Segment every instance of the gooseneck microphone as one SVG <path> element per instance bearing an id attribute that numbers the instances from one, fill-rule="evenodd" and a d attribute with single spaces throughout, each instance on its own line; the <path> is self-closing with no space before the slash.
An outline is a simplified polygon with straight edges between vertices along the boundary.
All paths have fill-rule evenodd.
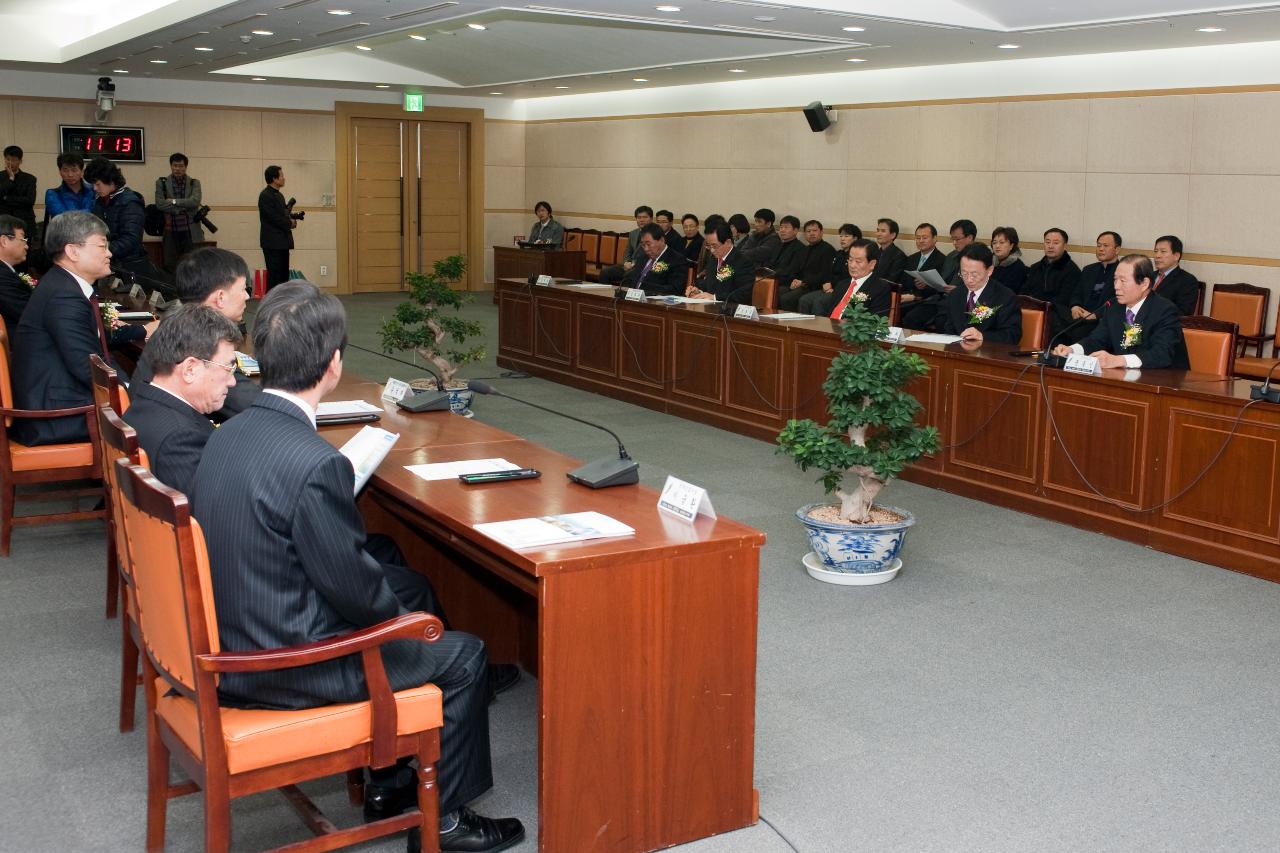
<path id="1" fill-rule="evenodd" d="M 609 456 L 589 462 L 565 475 L 572 481 L 593 489 L 638 483 L 638 463 L 631 459 L 618 435 L 606 427 L 526 400 L 508 395 L 479 380 L 470 380 L 467 384 L 468 389 L 479 394 L 500 396 L 529 406 L 606 432 L 617 442 L 618 454 L 616 458 Z"/>
<path id="2" fill-rule="evenodd" d="M 1053 355 L 1054 344 L 1065 334 L 1084 322 L 1088 321 L 1088 317 L 1082 317 L 1070 323 L 1051 338 L 1047 344 L 1039 353 L 1036 360 L 1041 364 L 1060 369 L 1066 362 L 1065 357 Z M 1094 315 L 1100 321 L 1102 311 L 1110 308 L 1111 300 L 1107 300 Z"/>
<path id="3" fill-rule="evenodd" d="M 1280 403 L 1280 388 L 1272 389 L 1271 384 L 1272 377 L 1275 372 L 1277 367 L 1280 367 L 1280 362 L 1276 362 L 1270 369 L 1263 384 L 1251 386 L 1251 399 L 1256 400 L 1263 400 L 1273 403 Z"/>

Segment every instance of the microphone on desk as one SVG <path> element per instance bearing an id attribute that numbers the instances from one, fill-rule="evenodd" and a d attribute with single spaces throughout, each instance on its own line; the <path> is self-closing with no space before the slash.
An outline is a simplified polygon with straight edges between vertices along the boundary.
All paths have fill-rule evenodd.
<path id="1" fill-rule="evenodd" d="M 603 426 L 520 398 L 516 398 L 497 390 L 487 383 L 479 380 L 470 380 L 467 384 L 468 389 L 479 394 L 501 396 L 546 412 L 551 413 L 606 432 L 616 441 L 618 450 L 618 457 L 609 456 L 589 462 L 565 475 L 572 481 L 593 489 L 638 483 L 638 463 L 632 460 L 616 433 Z"/>
<path id="2" fill-rule="evenodd" d="M 1276 362 L 1269 371 L 1263 384 L 1251 386 L 1250 397 L 1254 400 L 1262 400 L 1273 403 L 1280 403 L 1280 388 L 1271 389 L 1271 379 L 1277 367 L 1280 367 L 1280 362 Z"/>
<path id="3" fill-rule="evenodd" d="M 406 411 L 413 413 L 433 411 L 450 411 L 450 397 L 445 387 L 441 376 L 425 364 L 417 364 L 380 352 L 357 345 L 348 341 L 348 347 L 402 364 L 426 371 L 433 377 L 436 383 L 436 391 L 432 392 L 415 389 L 415 393 L 398 401 L 397 406 Z"/>
<path id="4" fill-rule="evenodd" d="M 1010 355 L 1035 355 L 1038 363 L 1055 368 L 1061 368 L 1066 362 L 1065 357 L 1052 354 L 1054 344 L 1068 332 L 1090 319 L 1084 316 L 1070 323 L 1051 338 L 1047 345 L 1037 353 L 1036 351 L 1013 351 Z M 1094 315 L 1096 319 L 1101 312 L 1110 306 L 1111 301 L 1107 300 Z"/>

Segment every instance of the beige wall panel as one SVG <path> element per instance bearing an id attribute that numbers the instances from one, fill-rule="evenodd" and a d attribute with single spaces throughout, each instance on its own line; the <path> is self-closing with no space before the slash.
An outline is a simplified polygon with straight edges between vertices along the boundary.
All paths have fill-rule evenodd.
<path id="1" fill-rule="evenodd" d="M 834 233 L 843 221 L 846 208 L 846 183 L 844 171 L 797 170 L 788 173 L 784 171 L 779 206 L 798 216 L 803 222 L 814 217 L 822 222 L 827 233 Z M 750 220 L 755 208 L 743 210 Z"/>
<path id="2" fill-rule="evenodd" d="M 1091 245 L 1097 234 L 1104 230 L 1117 230 L 1131 249 L 1144 251 L 1152 249 L 1155 237 L 1165 234 L 1175 234 L 1187 239 L 1188 225 L 1189 177 L 1184 175 L 1091 174 L 1086 177 L 1086 196 L 1084 228 L 1079 235 L 1072 234 L 1073 243 Z"/>
<path id="3" fill-rule="evenodd" d="M 192 109 L 185 110 L 188 149 L 184 152 L 190 157 L 219 157 L 260 158 L 263 153 L 263 111 L 212 109 Z"/>
<path id="4" fill-rule="evenodd" d="M 909 222 L 900 222 L 904 234 L 914 232 L 914 227 L 921 221 L 931 222 L 943 237 L 948 236 L 951 223 L 962 218 L 972 219 L 978 227 L 979 236 L 987 236 L 995 225 L 994 218 L 996 187 L 996 174 L 986 171 L 940 171 L 920 173 L 917 185 L 917 207 L 923 219 Z"/>
<path id="5" fill-rule="evenodd" d="M 14 127 L 12 136 L 6 138 L 5 145 L 12 143 L 24 149 L 24 161 L 31 157 L 32 153 L 56 154 L 59 144 L 58 126 L 62 124 L 93 125 L 94 110 L 91 103 L 72 103 L 18 100 L 12 102 Z"/>
<path id="6" fill-rule="evenodd" d="M 962 104 L 921 107 L 919 111 L 919 161 L 921 170 L 976 170 L 991 171 L 996 169 L 998 104 Z"/>
<path id="7" fill-rule="evenodd" d="M 898 171 L 884 170 L 868 171 L 852 170 L 847 173 L 846 192 L 847 220 L 857 225 L 868 235 L 873 234 L 877 219 L 884 217 L 895 219 L 901 227 L 907 228 L 920 220 L 917 203 L 918 173 L 913 171 Z"/>
<path id="8" fill-rule="evenodd" d="M 297 199 L 297 209 L 302 210 L 319 208 L 321 200 L 321 194 L 335 194 L 335 162 L 331 160 L 262 160 L 259 164 L 257 172 L 257 190 L 253 195 L 252 203 L 256 205 L 257 195 L 265 185 L 263 178 L 263 172 L 267 166 L 273 164 L 282 166 L 287 185 L 281 190 L 287 200 L 292 197 Z"/>
<path id="9" fill-rule="evenodd" d="M 772 208 L 778 218 L 788 214 L 793 214 L 803 218 L 803 211 L 790 209 L 785 203 L 788 184 L 795 175 L 794 171 L 778 168 L 751 169 L 739 168 L 729 170 L 729 181 L 719 194 L 707 198 L 705 204 L 710 205 L 710 211 L 718 212 L 727 217 L 740 212 L 745 214 L 750 221 L 755 210 L 764 207 Z"/>
<path id="10" fill-rule="evenodd" d="M 692 211 L 700 220 L 699 230 L 708 214 L 717 213 L 727 216 L 734 212 L 740 212 L 736 209 L 730 210 L 724 201 L 731 195 L 734 184 L 734 171 L 727 169 L 682 169 L 677 171 L 683 180 L 683 185 L 688 188 L 683 196 L 685 200 L 680 209 L 673 209 L 677 217 Z M 758 204 L 748 209 L 743 207 L 742 211 L 750 218 L 754 211 L 765 204 Z"/>
<path id="11" fill-rule="evenodd" d="M 612 123 L 623 126 L 622 131 L 628 137 L 632 158 L 631 165 L 647 167 L 669 166 L 674 165 L 678 151 L 671 143 L 677 137 L 679 124 L 687 119 L 678 118 L 655 118 L 653 119 L 638 119 Z"/>
<path id="12" fill-rule="evenodd" d="M 1008 102 L 999 104 L 997 139 L 998 162 L 1002 169 L 1010 171 L 1060 172 L 1079 172 L 1085 170 L 1087 139 L 1089 135 L 1089 102 L 1084 100 L 1036 102 Z"/>
<path id="13" fill-rule="evenodd" d="M 1280 248 L 1275 240 L 1276 200 L 1280 195 L 1280 177 L 1241 175 L 1193 175 L 1190 179 L 1190 211 L 1187 233 L 1182 236 L 1188 252 L 1240 255 L 1273 258 L 1280 257 Z"/>
<path id="14" fill-rule="evenodd" d="M 524 170 L 524 166 L 510 166 L 488 165 L 485 169 L 485 194 L 484 203 L 486 207 L 521 208 L 527 207 L 532 211 L 532 204 L 526 204 Z M 557 206 L 552 202 L 553 209 Z"/>
<path id="15" fill-rule="evenodd" d="M 336 250 L 336 212 L 332 210 L 309 210 L 306 217 L 294 231 L 295 246 L 297 250 Z"/>
<path id="16" fill-rule="evenodd" d="M 785 151 L 787 164 L 797 169 L 831 170 L 848 168 L 850 160 L 850 139 L 853 134 L 849 123 L 843 120 L 835 122 L 825 132 L 813 133 L 808 127 L 802 115 L 781 114 L 775 118 L 786 118 Z M 842 118 L 848 118 L 851 112 L 844 112 Z"/>
<path id="17" fill-rule="evenodd" d="M 290 255 L 290 267 L 301 271 L 307 279 L 324 288 L 336 288 L 338 284 L 337 255 L 335 248 L 320 250 L 293 250 Z M 320 265 L 325 265 L 327 269 L 327 275 L 321 276 L 319 270 Z M 262 256 L 259 250 L 258 255 Z"/>
<path id="18" fill-rule="evenodd" d="M 576 209 L 566 188 L 560 182 L 558 168 L 526 166 L 525 171 L 525 199 L 546 199 L 557 212 Z"/>
<path id="19" fill-rule="evenodd" d="M 717 115 L 702 117 L 684 117 L 677 120 L 677 130 L 670 142 L 670 153 L 683 167 L 718 169 L 725 167 L 730 156 L 731 142 L 734 137 L 734 116 Z M 754 162 L 754 156 L 747 161 Z"/>
<path id="20" fill-rule="evenodd" d="M 259 220 L 256 211 L 219 211 L 215 209 L 210 212 L 209 217 L 219 228 L 218 234 L 209 234 L 206 230 L 206 237 L 217 242 L 220 247 L 241 246 L 257 247 L 259 243 Z M 261 257 L 252 266 L 261 266 Z"/>
<path id="21" fill-rule="evenodd" d="M 330 115 L 263 111 L 261 115 L 262 129 L 262 158 L 277 163 L 284 160 L 333 160 L 335 156 L 335 118 Z"/>
<path id="22" fill-rule="evenodd" d="M 1186 173 L 1190 167 L 1191 154 L 1193 97 L 1189 96 L 1155 97 L 1111 99 L 1102 98 L 1089 101 L 1090 113 L 1087 138 L 1087 168 L 1091 172 L 1148 173 Z"/>
<path id="23" fill-rule="evenodd" d="M 187 153 L 184 109 L 176 107 L 171 108 L 128 105 L 123 105 L 112 111 L 110 122 L 114 126 L 143 127 L 145 132 L 145 146 L 147 159 L 145 164 L 125 168 L 141 169 L 148 179 L 148 201 L 156 178 L 169 173 L 168 157 L 175 152 Z M 199 172 L 192 165 L 191 175 L 199 178 Z"/>
<path id="24" fill-rule="evenodd" d="M 1280 92 L 1237 93 L 1194 96 L 1193 133 L 1191 171 L 1197 174 L 1280 174 L 1280 160 L 1276 156 L 1276 141 L 1280 136 Z"/>
<path id="25" fill-rule="evenodd" d="M 640 197 L 639 177 L 641 170 L 634 167 L 613 167 L 581 170 L 586 181 L 584 189 L 587 207 L 578 209 L 590 212 L 629 214 L 637 205 L 650 203 Z"/>
<path id="26" fill-rule="evenodd" d="M 994 219 L 1000 224 L 1011 225 L 1017 228 L 1022 243 L 1034 245 L 1042 242 L 1041 234 L 1049 227 L 1057 227 L 1065 229 L 1075 243 L 1083 233 L 1085 186 L 1084 176 L 1079 174 L 1054 172 L 1024 172 L 1002 171 L 996 175 L 996 202 Z"/>
<path id="27" fill-rule="evenodd" d="M 850 154 L 849 167 L 861 170 L 912 170 L 920 167 L 920 108 L 916 107 L 847 110 L 842 115 L 840 121 L 849 137 Z"/>
<path id="28" fill-rule="evenodd" d="M 558 124 L 530 124 L 525 127 L 525 163 L 527 167 L 556 165 L 554 161 L 555 151 L 562 125 Z"/>
<path id="29" fill-rule="evenodd" d="M 599 165 L 623 167 L 635 166 L 640 139 L 638 129 L 651 123 L 647 120 L 640 119 L 631 121 L 605 121 L 584 123 L 590 126 L 589 137 L 591 148 L 596 151 L 596 161 Z"/>
<path id="30" fill-rule="evenodd" d="M 486 122 L 484 126 L 485 132 L 485 160 L 487 165 L 522 166 L 525 162 L 526 130 L 525 125 L 496 122 Z"/>
<path id="31" fill-rule="evenodd" d="M 0 98 L 0 139 L 11 140 L 15 138 L 14 112 L 14 101 L 8 99 Z"/>
<path id="32" fill-rule="evenodd" d="M 798 129 L 793 123 L 799 119 L 793 114 L 762 113 L 732 116 L 730 124 L 729 154 L 734 164 L 762 168 L 783 168 L 794 165 L 788 161 L 787 137 Z"/>
<path id="33" fill-rule="evenodd" d="M 1206 298 L 1205 313 L 1211 312 L 1212 303 L 1212 289 L 1214 284 L 1246 283 L 1272 290 L 1269 304 L 1266 328 L 1271 333 L 1275 332 L 1276 311 L 1280 301 L 1280 268 L 1187 261 L 1182 265 L 1200 280 L 1206 282 Z M 1263 351 L 1270 354 L 1269 348 Z"/>
<path id="34" fill-rule="evenodd" d="M 655 211 L 665 208 L 671 210 L 677 219 L 685 212 L 695 208 L 704 195 L 700 190 L 702 183 L 698 170 L 673 168 L 644 167 L 636 169 L 637 192 L 636 201 L 653 207 Z M 630 212 L 636 205 L 617 212 Z"/>
<path id="35" fill-rule="evenodd" d="M 203 201 L 214 208 L 213 216 L 219 206 L 246 205 L 256 206 L 258 196 L 265 185 L 263 178 L 263 167 L 260 161 L 249 159 L 215 158 L 192 159 L 191 173 L 200 179 Z M 155 189 L 153 180 L 147 191 Z M 286 180 L 292 176 L 286 170 Z M 290 192 L 287 186 L 285 192 Z"/>

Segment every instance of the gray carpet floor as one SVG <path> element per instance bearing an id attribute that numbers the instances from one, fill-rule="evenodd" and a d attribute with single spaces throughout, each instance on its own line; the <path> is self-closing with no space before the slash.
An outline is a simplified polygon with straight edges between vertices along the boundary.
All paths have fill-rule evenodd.
<path id="1" fill-rule="evenodd" d="M 1280 699 L 1280 586 L 1015 512 L 905 483 L 894 483 L 883 498 L 920 516 L 904 548 L 905 568 L 895 581 L 875 588 L 832 587 L 809 579 L 798 560 L 807 548 L 793 509 L 820 497 L 820 487 L 768 444 L 532 378 L 495 378 L 496 311 L 484 294 L 466 313 L 483 322 L 491 358 L 462 371 L 514 394 L 609 425 L 621 433 L 648 486 L 660 487 L 668 472 L 708 488 L 717 511 L 767 532 L 761 567 L 755 781 L 766 823 L 678 848 L 689 853 L 839 853 L 853 851 L 1271 851 L 1280 848 L 1280 817 L 1273 791 L 1280 774 L 1280 740 L 1274 730 Z M 116 732 L 119 624 L 105 621 L 102 526 L 83 524 L 18 529 L 11 556 L 0 565 L 0 851 L 125 851 L 142 849 L 145 808 L 144 735 Z M 474 805 L 484 814 L 520 816 L 530 831 L 519 852 L 537 849 L 535 687 L 528 677 L 490 710 L 496 787 Z M 608 437 L 502 399 L 486 398 L 475 405 L 476 418 L 577 457 L 608 453 Z M 306 836 L 278 795 L 261 795 L 234 803 L 234 849 L 255 850 Z M 388 294 L 347 298 L 352 342 L 377 349 L 377 325 L 397 300 Z M 169 851 L 200 850 L 202 815 L 198 796 L 169 804 Z M 335 777 L 306 788 L 339 824 L 359 820 Z M 352 350 L 346 368 L 371 377 L 415 378 L 414 369 Z M 361 849 L 403 850 L 399 838 Z"/>

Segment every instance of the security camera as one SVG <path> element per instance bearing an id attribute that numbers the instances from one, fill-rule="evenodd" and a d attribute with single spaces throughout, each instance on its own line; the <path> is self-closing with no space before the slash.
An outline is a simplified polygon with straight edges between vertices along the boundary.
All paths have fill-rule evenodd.
<path id="1" fill-rule="evenodd" d="M 109 77 L 99 77 L 97 85 L 96 98 L 99 111 L 108 112 L 112 110 L 114 106 L 115 92 L 116 86 Z"/>

